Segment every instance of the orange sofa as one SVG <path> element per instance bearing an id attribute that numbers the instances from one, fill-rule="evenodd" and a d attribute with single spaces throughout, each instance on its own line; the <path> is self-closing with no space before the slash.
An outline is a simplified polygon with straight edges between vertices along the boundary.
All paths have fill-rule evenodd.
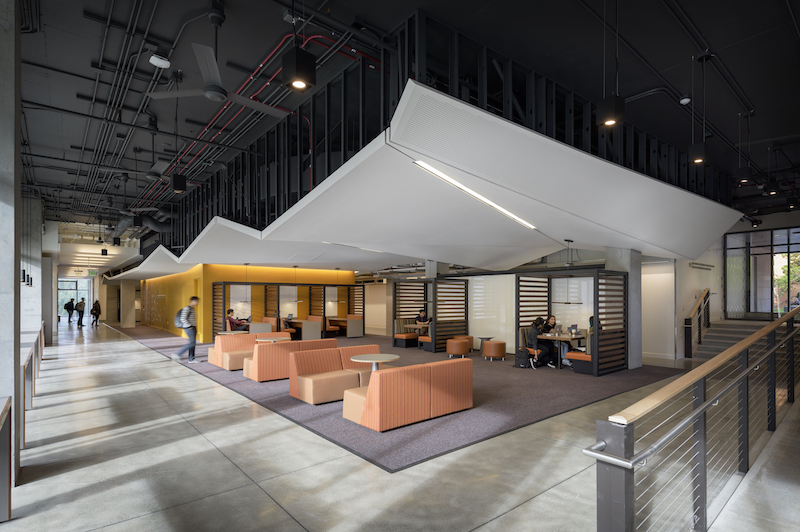
<path id="1" fill-rule="evenodd" d="M 251 358 L 244 360 L 244 376 L 257 382 L 262 382 L 289 378 L 289 353 L 317 349 L 336 348 L 336 339 L 321 339 L 319 340 L 306 340 L 270 343 L 263 343 L 256 345 Z"/>
<path id="2" fill-rule="evenodd" d="M 214 345 L 208 349 L 208 363 L 222 368 L 231 371 L 243 369 L 243 362 L 244 358 L 252 356 L 255 347 L 257 343 L 255 338 L 270 337 L 289 337 L 288 333 L 274 333 L 241 334 L 231 335 L 216 335 Z"/>
<path id="3" fill-rule="evenodd" d="M 380 432 L 473 407 L 472 359 L 452 359 L 426 364 L 380 370 L 372 373 L 368 386 L 346 390 L 344 395 L 343 418 Z"/>
<path id="4" fill-rule="evenodd" d="M 380 353 L 380 347 L 376 344 L 367 345 L 302 351 L 289 353 L 289 364 L 290 395 L 310 404 L 317 404 L 342 400 L 345 390 L 368 385 L 371 373 L 371 364 L 356 363 L 349 359 L 355 355 Z"/>

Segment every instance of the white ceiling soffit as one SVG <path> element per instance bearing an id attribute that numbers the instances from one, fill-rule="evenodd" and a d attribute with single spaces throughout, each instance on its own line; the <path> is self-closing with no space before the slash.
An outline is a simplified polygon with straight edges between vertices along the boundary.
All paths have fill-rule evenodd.
<path id="1" fill-rule="evenodd" d="M 739 212 L 697 195 L 619 166 L 510 122 L 410 80 L 391 123 L 390 142 L 407 153 L 410 159 L 418 158 L 435 167 L 444 164 L 446 169 L 461 171 L 452 177 L 535 225 L 539 231 L 559 242 L 571 238 L 577 248 L 628 247 L 653 256 L 696 259 L 743 216 Z"/>
<path id="2" fill-rule="evenodd" d="M 112 277 L 105 276 L 107 279 L 116 280 L 138 280 L 149 279 L 172 274 L 185 272 L 192 268 L 195 264 L 185 264 L 179 263 L 179 259 L 166 248 L 160 246 L 153 252 L 137 267 Z"/>
<path id="3" fill-rule="evenodd" d="M 88 269 L 97 270 L 100 275 L 108 270 L 121 267 L 125 265 L 134 263 L 141 258 L 138 247 L 105 246 L 101 244 L 91 243 L 60 243 L 58 275 L 62 277 L 88 277 Z M 104 248 L 108 250 L 108 255 L 103 256 L 101 252 Z M 76 268 L 80 270 L 80 274 L 75 273 Z"/>

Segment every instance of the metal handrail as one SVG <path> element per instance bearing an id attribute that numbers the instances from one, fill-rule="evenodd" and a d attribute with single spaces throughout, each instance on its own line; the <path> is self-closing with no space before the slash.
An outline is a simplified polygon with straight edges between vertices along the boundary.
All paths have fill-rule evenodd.
<path id="1" fill-rule="evenodd" d="M 648 396 L 628 407 L 624 410 L 608 417 L 609 422 L 626 425 L 632 423 L 658 407 L 693 384 L 701 378 L 709 375 L 738 354 L 777 329 L 781 325 L 794 318 L 800 311 L 800 306 L 732 346 L 713 358 Z"/>
<path id="2" fill-rule="evenodd" d="M 690 313 L 687 319 L 692 319 L 699 310 L 701 305 L 705 300 L 711 289 L 706 288 L 698 299 Z"/>
<path id="3" fill-rule="evenodd" d="M 800 329 L 795 329 L 782 339 L 781 343 L 774 346 L 730 383 L 710 399 L 707 400 L 655 442 L 629 459 L 625 459 L 617 456 L 602 452 L 607 446 L 606 441 L 600 441 L 582 450 L 583 454 L 598 460 L 631 470 L 638 464 L 655 454 L 679 434 L 703 415 L 711 406 L 715 406 L 722 397 L 729 392 L 763 364 L 767 358 L 785 345 L 785 341 L 800 333 Z"/>

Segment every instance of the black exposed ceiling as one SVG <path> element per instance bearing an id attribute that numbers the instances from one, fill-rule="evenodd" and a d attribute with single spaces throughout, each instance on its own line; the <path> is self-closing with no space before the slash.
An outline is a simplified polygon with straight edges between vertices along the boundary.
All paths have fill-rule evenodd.
<path id="1" fill-rule="evenodd" d="M 118 210 L 135 204 L 167 208 L 177 199 L 168 187 L 143 176 L 155 159 L 171 159 L 176 148 L 174 100 L 151 101 L 135 122 L 141 128 L 129 133 L 127 127 L 116 124 L 106 146 L 97 142 L 103 123 L 95 119 L 87 126 L 86 113 L 128 124 L 133 120 L 155 71 L 145 52 L 138 60 L 124 100 L 106 109 L 117 66 L 137 51 L 142 39 L 135 36 L 129 48 L 122 49 L 128 17 L 138 15 L 137 30 L 143 32 L 150 23 L 147 49 L 172 44 L 184 23 L 198 16 L 186 26 L 155 91 L 166 90 L 172 71 L 182 71 L 181 89 L 197 87 L 201 78 L 191 43 L 214 45 L 214 31 L 207 17 L 208 1 L 120 0 L 113 2 L 40 0 L 38 32 L 22 34 L 22 100 L 67 110 L 73 114 L 24 107 L 24 151 L 50 158 L 25 158 L 27 192 L 46 196 L 46 218 L 81 222 L 119 216 Z M 710 137 L 708 163 L 730 173 L 738 168 L 739 114 L 752 111 L 749 152 L 760 184 L 776 177 L 781 188 L 776 196 L 764 197 L 753 181 L 735 189 L 734 206 L 748 213 L 785 210 L 800 190 L 800 100 L 800 32 L 793 16 L 800 16 L 800 1 L 687 0 L 620 1 L 619 5 L 620 55 L 620 94 L 627 98 L 649 93 L 628 102 L 625 120 L 685 150 L 691 142 L 689 118 L 662 87 L 669 87 L 683 94 L 691 93 L 691 68 L 695 68 L 695 103 L 701 107 L 700 67 L 691 60 L 707 46 L 715 57 L 707 68 L 707 119 L 721 135 Z M 373 36 L 394 28 L 418 8 L 597 103 L 602 98 L 602 0 L 577 0 L 520 2 L 477 0 L 400 1 L 332 0 L 309 5 L 344 23 L 363 22 L 364 34 Z M 231 0 L 225 3 L 226 20 L 219 31 L 218 63 L 225 88 L 239 87 L 267 56 L 292 29 L 283 16 L 289 1 Z M 201 97 L 179 100 L 179 136 L 193 139 L 223 106 Z M 318 86 L 345 67 L 349 59 L 337 54 L 318 71 Z M 70 161 L 90 161 L 98 149 L 110 153 L 93 169 Z M 251 113 L 246 111 L 212 142 L 228 142 L 227 132 Z M 278 56 L 255 86 L 261 86 L 281 64 Z M 308 96 L 292 95 L 280 104 L 288 110 Z M 280 83 L 273 83 L 258 96 L 261 100 L 278 93 Z M 190 180 L 204 180 L 209 171 L 192 166 Z M 255 135 L 277 119 L 267 116 L 251 131 Z M 115 209 L 101 209 L 103 195 L 112 195 Z M 613 24 L 614 0 L 606 0 L 609 21 Z M 119 168 L 134 170 L 125 184 Z M 154 125 L 163 133 L 153 136 L 146 128 Z M 245 135 L 234 144 L 244 148 L 249 137 Z M 197 145 L 183 162 L 191 159 L 203 146 Z M 233 151 L 213 158 L 225 163 Z M 747 140 L 746 120 L 741 120 L 743 140 Z M 227 117 L 205 139 L 219 132 Z M 187 139 L 178 137 L 178 150 Z M 324 49 L 311 50 L 321 57 Z"/>

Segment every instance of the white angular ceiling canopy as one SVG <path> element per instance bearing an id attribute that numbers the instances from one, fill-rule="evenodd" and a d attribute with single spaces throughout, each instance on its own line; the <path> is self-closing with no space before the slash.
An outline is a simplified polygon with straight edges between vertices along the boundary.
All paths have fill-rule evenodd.
<path id="1" fill-rule="evenodd" d="M 410 80 L 389 127 L 262 232 L 216 217 L 176 261 L 186 266 L 201 263 L 242 264 L 371 270 L 428 259 L 490 270 L 506 270 L 563 249 L 570 238 L 573 248 L 601 250 L 606 247 L 631 248 L 653 257 L 696 259 L 742 217 L 739 212 L 705 198 L 606 161 L 508 121 Z"/>

